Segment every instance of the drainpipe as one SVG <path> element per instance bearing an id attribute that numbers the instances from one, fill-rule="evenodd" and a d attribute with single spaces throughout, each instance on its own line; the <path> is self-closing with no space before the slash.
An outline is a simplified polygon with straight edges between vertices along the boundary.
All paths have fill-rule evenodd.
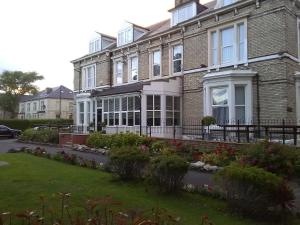
<path id="1" fill-rule="evenodd" d="M 140 105 L 140 122 L 139 120 L 140 124 L 140 136 L 142 136 L 142 98 L 141 91 L 139 91 Z"/>
<path id="2" fill-rule="evenodd" d="M 257 84 L 257 94 L 256 92 L 257 96 L 257 117 L 258 133 L 258 137 L 259 139 L 261 135 L 260 134 L 261 119 L 260 116 L 260 95 L 259 80 L 259 75 L 257 72 L 256 76 Z"/>

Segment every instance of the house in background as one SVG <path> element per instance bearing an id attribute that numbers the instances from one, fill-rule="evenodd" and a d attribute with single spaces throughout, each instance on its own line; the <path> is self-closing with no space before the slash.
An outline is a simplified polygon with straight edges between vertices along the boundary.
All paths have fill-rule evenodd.
<path id="1" fill-rule="evenodd" d="M 214 116 L 219 124 L 234 124 L 238 122 L 242 124 L 261 124 L 269 120 L 281 121 L 283 119 L 300 121 L 300 0 L 216 0 L 203 4 L 197 0 L 175 0 L 175 7 L 169 10 L 171 18 L 148 27 L 143 27 L 127 22 L 122 25 L 115 39 L 111 37 L 110 44 L 92 48 L 91 45 L 102 42 L 103 35 L 91 41 L 89 54 L 72 61 L 74 68 L 74 89 L 76 105 L 76 125 L 87 128 L 91 121 L 97 124 L 104 122 L 108 133 L 131 131 L 145 134 L 147 127 L 152 126 L 152 136 L 171 137 L 175 126 L 179 137 L 185 135 L 184 127 L 191 124 L 199 124 L 204 116 Z"/>
<path id="2" fill-rule="evenodd" d="M 61 85 L 61 86 L 53 88 L 47 88 L 43 91 L 42 91 L 35 95 L 22 96 L 19 103 L 19 109 L 18 118 L 21 119 L 59 119 L 57 118 L 66 119 L 73 119 L 74 102 L 74 98 L 73 91 Z"/>

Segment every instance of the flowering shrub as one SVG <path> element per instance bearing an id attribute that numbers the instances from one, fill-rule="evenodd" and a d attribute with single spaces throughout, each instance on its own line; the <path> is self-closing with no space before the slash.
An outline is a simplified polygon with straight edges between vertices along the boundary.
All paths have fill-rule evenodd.
<path id="1" fill-rule="evenodd" d="M 299 154 L 295 148 L 284 145 L 266 142 L 262 142 L 257 144 L 250 146 L 243 154 L 240 160 L 241 164 L 244 165 L 256 166 L 265 169 L 265 170 L 282 176 L 289 177 L 295 174 L 297 167 L 297 159 L 299 158 Z"/>
<path id="2" fill-rule="evenodd" d="M 224 166 L 229 165 L 231 162 L 236 160 L 236 156 L 237 156 L 236 150 L 235 150 L 227 144 L 223 143 L 219 143 L 213 152 L 207 153 L 203 153 L 199 160 L 201 160 L 206 163 L 213 164 L 211 165 Z"/>
<path id="3" fill-rule="evenodd" d="M 276 175 L 266 171 L 260 168 L 248 166 L 243 166 L 235 163 L 224 168 L 215 175 L 215 179 L 224 191 L 227 200 L 232 210 L 256 217 L 262 217 L 274 215 L 283 215 L 283 213 L 289 211 L 293 206 L 294 197 L 293 192 L 286 184 L 282 178 Z"/>

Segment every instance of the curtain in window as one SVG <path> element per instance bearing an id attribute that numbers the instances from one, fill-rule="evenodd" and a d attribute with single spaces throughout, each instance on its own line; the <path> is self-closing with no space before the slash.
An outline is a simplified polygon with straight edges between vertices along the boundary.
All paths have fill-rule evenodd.
<path id="1" fill-rule="evenodd" d="M 245 113 L 245 86 L 236 86 L 235 89 L 235 118 L 236 122 L 239 121 L 240 123 L 244 123 L 246 122 Z"/>

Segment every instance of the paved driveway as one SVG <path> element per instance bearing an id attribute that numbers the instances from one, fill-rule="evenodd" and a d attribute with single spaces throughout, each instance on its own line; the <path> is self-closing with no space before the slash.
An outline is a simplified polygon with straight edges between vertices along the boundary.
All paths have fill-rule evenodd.
<path id="1" fill-rule="evenodd" d="M 63 148 L 48 146 L 44 146 L 40 146 L 45 149 L 48 153 L 53 154 L 63 150 L 73 154 L 75 154 L 89 160 L 95 159 L 98 162 L 107 163 L 108 160 L 106 156 L 89 153 L 80 152 L 71 150 L 70 148 Z M 214 184 L 211 180 L 211 174 L 197 172 L 195 171 L 189 171 L 185 177 L 184 179 L 184 183 L 188 184 L 192 184 L 198 186 L 202 185 L 207 184 L 211 186 Z M 0 141 L 0 153 L 6 153 L 8 150 L 13 149 L 17 149 L 23 147 L 35 148 L 39 146 L 38 145 L 21 143 L 14 139 L 3 139 L 1 140 Z"/>

